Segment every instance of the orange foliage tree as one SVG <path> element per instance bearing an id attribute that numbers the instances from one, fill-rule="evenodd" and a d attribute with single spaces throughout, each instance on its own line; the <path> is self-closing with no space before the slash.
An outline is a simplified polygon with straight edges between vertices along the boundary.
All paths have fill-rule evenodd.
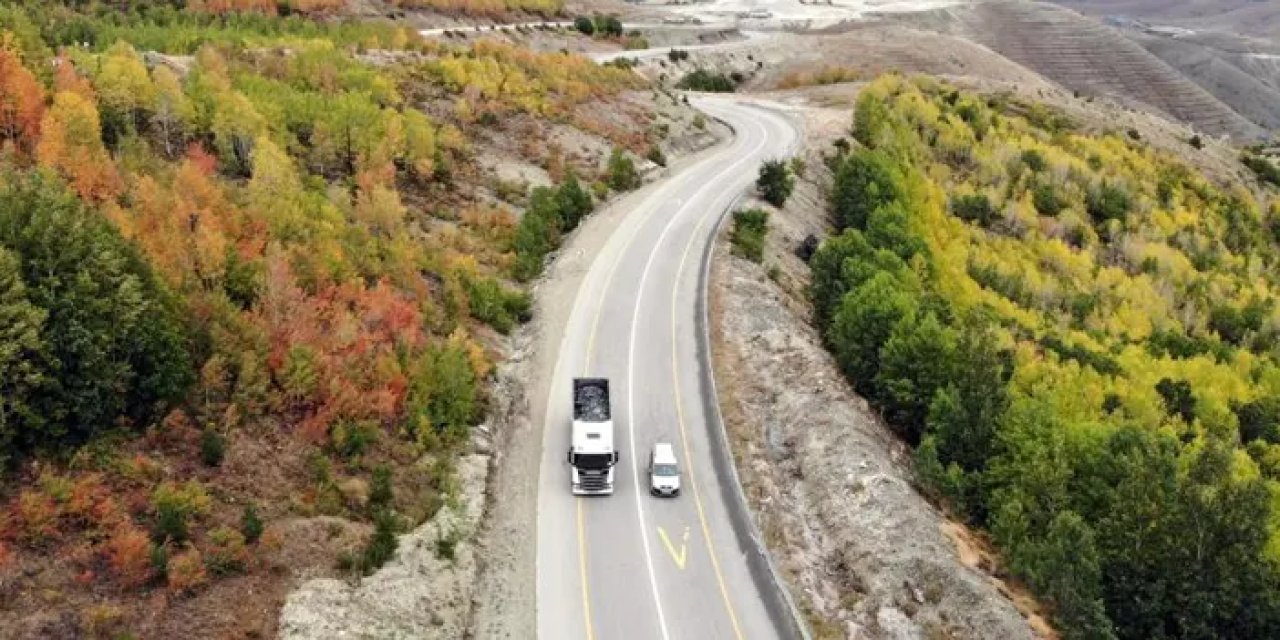
<path id="1" fill-rule="evenodd" d="M 92 102 L 76 92 L 62 91 L 56 94 L 53 104 L 41 120 L 42 136 L 37 148 L 37 155 L 41 163 L 57 169 L 67 176 L 75 190 L 84 198 L 94 201 L 102 201 L 116 194 L 121 182 L 100 138 L 100 121 L 98 111 Z"/>
<path id="2" fill-rule="evenodd" d="M 103 545 L 106 561 L 117 581 L 123 588 L 134 588 L 144 585 L 152 576 L 151 544 L 147 533 L 132 523 L 128 523 L 120 526 Z"/>
<path id="3" fill-rule="evenodd" d="M 34 150 L 39 138 L 41 121 L 45 110 L 43 90 L 33 74 L 24 67 L 16 53 L 8 49 L 0 49 L 0 146 L 11 144 L 22 154 L 28 155 Z"/>

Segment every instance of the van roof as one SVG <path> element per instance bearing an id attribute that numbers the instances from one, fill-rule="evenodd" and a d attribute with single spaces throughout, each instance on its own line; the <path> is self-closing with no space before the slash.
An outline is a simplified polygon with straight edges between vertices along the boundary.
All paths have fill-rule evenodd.
<path id="1" fill-rule="evenodd" d="M 654 445 L 654 462 L 662 464 L 676 464 L 676 459 L 673 445 L 669 443 L 658 443 Z"/>

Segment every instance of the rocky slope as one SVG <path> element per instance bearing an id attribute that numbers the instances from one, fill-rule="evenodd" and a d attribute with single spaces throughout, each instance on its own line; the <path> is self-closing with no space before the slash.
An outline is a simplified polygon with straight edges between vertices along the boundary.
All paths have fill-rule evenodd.
<path id="1" fill-rule="evenodd" d="M 455 504 L 443 507 L 433 518 L 400 539 L 395 557 L 375 573 L 356 584 L 332 578 L 310 580 L 289 595 L 280 617 L 279 638 L 286 640 L 382 638 L 458 638 L 464 634 L 477 559 L 473 545 L 465 541 L 476 528 L 483 509 L 483 492 L 488 456 L 474 453 L 458 461 L 458 477 L 461 490 Z"/>

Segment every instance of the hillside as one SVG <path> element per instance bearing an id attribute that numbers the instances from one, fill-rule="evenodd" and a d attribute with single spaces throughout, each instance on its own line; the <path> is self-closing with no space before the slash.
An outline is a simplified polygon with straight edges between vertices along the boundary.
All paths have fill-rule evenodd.
<path id="1" fill-rule="evenodd" d="M 1272 57 L 1268 54 L 1248 51 L 1247 44 L 1233 39 L 1224 43 L 1220 37 L 1191 36 L 1176 38 L 1130 33 L 1131 37 L 1149 51 L 1180 71 L 1196 83 L 1222 100 L 1248 119 L 1272 131 L 1280 131 L 1280 112 L 1274 106 L 1280 102 L 1280 57 Z"/>
<path id="2" fill-rule="evenodd" d="M 1214 135 L 1227 135 L 1241 139 L 1252 139 L 1263 135 L 1263 129 L 1245 118 L 1222 101 L 1116 30 L 1072 11 L 1042 3 L 993 0 L 901 18 L 911 24 L 969 38 L 1069 89 L 1088 95 L 1111 96 L 1190 124 L 1200 131 Z"/>
<path id="3" fill-rule="evenodd" d="M 1132 134 L 1088 135 L 1049 105 L 963 92 L 936 80 L 887 76 L 864 88 L 856 106 L 853 140 L 834 140 L 830 208 L 838 234 L 813 255 L 811 291 L 818 325 L 843 373 L 914 450 L 923 489 L 953 511 L 989 531 L 1012 574 L 1025 580 L 1050 607 L 1065 638 L 1274 637 L 1280 630 L 1280 520 L 1272 499 L 1280 490 L 1280 353 L 1276 346 L 1280 331 L 1280 210 L 1275 193 L 1251 184 L 1212 183 L 1181 162 L 1147 147 Z"/>
<path id="4" fill-rule="evenodd" d="M 462 499 L 483 491 L 485 456 L 470 455 L 466 475 L 454 469 L 473 449 L 473 429 L 500 400 L 490 385 L 508 333 L 531 314 L 526 282 L 538 277 L 546 257 L 596 204 L 639 184 L 652 162 L 703 134 L 689 110 L 626 71 L 561 52 L 537 53 L 503 38 L 429 42 L 400 22 L 334 20 L 320 3 L 293 3 L 288 17 L 244 3 L 149 3 L 121 13 L 111 3 L 38 3 L 0 6 L 0 382 L 0 503 L 0 637 L 273 637 L 285 593 L 309 577 L 361 578 L 394 555 L 396 533 L 411 530 Z M 577 34 L 546 32 L 537 37 L 573 41 Z"/>
<path id="5" fill-rule="evenodd" d="M 1280 37 L 1280 8 L 1273 3 L 1254 0 L 1057 0 L 1057 3 L 1084 13 L 1101 17 L 1119 15 L 1193 28 L 1204 29 L 1268 38 Z"/>

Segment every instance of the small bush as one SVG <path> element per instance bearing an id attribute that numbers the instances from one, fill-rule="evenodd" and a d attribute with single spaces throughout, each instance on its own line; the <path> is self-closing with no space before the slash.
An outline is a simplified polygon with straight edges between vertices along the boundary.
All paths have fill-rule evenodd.
<path id="1" fill-rule="evenodd" d="M 451 562 L 456 559 L 456 552 L 457 546 L 461 539 L 461 535 L 458 530 L 454 529 L 447 534 L 437 537 L 435 544 L 435 554 L 438 559 L 447 560 Z"/>
<path id="2" fill-rule="evenodd" d="M 758 263 L 763 259 L 764 242 L 767 231 L 768 212 L 760 209 L 737 210 L 733 215 L 734 221 L 730 239 L 733 254 Z"/>
<path id="3" fill-rule="evenodd" d="M 166 544 L 151 544 L 149 552 L 149 558 L 152 572 L 157 580 L 167 580 L 168 564 L 171 556 L 170 551 L 170 547 Z"/>
<path id="4" fill-rule="evenodd" d="M 794 189 L 794 180 L 786 163 L 781 160 L 768 160 L 760 167 L 756 185 L 762 196 L 768 203 L 781 208 Z"/>
<path id="5" fill-rule="evenodd" d="M 257 512 L 255 505 L 251 504 L 246 504 L 243 510 L 241 518 L 241 530 L 246 541 L 251 544 L 255 543 L 260 539 L 264 529 L 264 524 Z"/>
<path id="6" fill-rule="evenodd" d="M 1245 154 L 1241 160 L 1244 165 L 1254 172 L 1257 177 L 1262 181 L 1276 186 L 1280 186 L 1280 168 L 1273 161 L 1261 156 Z"/>
<path id="7" fill-rule="evenodd" d="M 595 200 L 603 201 L 608 198 L 610 191 L 610 187 L 605 181 L 597 180 L 591 184 L 591 193 Z"/>
<path id="8" fill-rule="evenodd" d="M 687 74 L 677 82 L 676 87 L 680 89 L 687 90 L 710 92 L 733 92 L 736 88 L 734 81 L 723 74 L 710 71 L 703 68 L 698 68 Z"/>
<path id="9" fill-rule="evenodd" d="M 83 633 L 89 638 L 113 638 L 117 640 L 133 637 L 123 630 L 124 617 L 125 613 L 123 609 L 115 605 L 104 603 L 90 606 L 82 610 L 80 618 Z"/>
<path id="10" fill-rule="evenodd" d="M 363 551 L 359 560 L 359 568 L 364 575 L 370 575 L 392 558 L 398 546 L 398 541 L 396 537 L 396 520 L 394 514 L 387 510 L 375 514 L 375 531 Z"/>
<path id="11" fill-rule="evenodd" d="M 211 427 L 207 427 L 202 431 L 200 443 L 200 453 L 202 462 L 207 466 L 212 467 L 216 467 L 220 466 L 225 456 L 226 444 L 226 438 Z"/>
<path id="12" fill-rule="evenodd" d="M 689 59 L 689 52 L 685 50 L 672 48 L 668 51 L 667 58 L 673 63 L 677 63 Z"/>
<path id="13" fill-rule="evenodd" d="M 574 24 L 575 29 L 584 35 L 591 36 L 595 34 L 595 23 L 591 18 L 584 16 L 580 16 L 575 19 Z"/>
<path id="14" fill-rule="evenodd" d="M 637 35 L 629 35 L 624 41 L 623 45 L 625 50 L 641 50 L 650 48 L 649 42 L 644 37 Z"/>
<path id="15" fill-rule="evenodd" d="M 1042 154 L 1038 150 L 1031 149 L 1022 151 L 1020 158 L 1021 163 L 1033 172 L 1038 173 L 1044 171 L 1047 167 L 1047 163 Z"/>
<path id="16" fill-rule="evenodd" d="M 696 114 L 692 121 L 692 126 L 696 129 L 701 130 L 705 130 L 707 124 L 705 116 L 701 114 Z"/>
<path id="17" fill-rule="evenodd" d="M 632 160 L 621 147 L 613 147 L 607 166 L 608 178 L 608 186 L 616 191 L 626 191 L 634 189 L 640 186 L 640 178 Z"/>
<path id="18" fill-rule="evenodd" d="M 618 57 L 604 63 L 602 66 L 614 67 L 620 69 L 629 70 L 639 65 L 639 59 L 634 57 Z"/>
<path id="19" fill-rule="evenodd" d="M 1046 216 L 1055 217 L 1066 207 L 1066 203 L 1059 197 L 1055 188 L 1050 184 L 1046 183 L 1042 183 L 1035 186 L 1032 193 L 1033 197 L 1033 204 L 1039 213 Z"/>
<path id="20" fill-rule="evenodd" d="M 472 317 L 491 326 L 500 333 L 507 334 L 514 328 L 517 323 L 527 321 L 530 317 L 531 300 L 528 294 L 519 290 L 504 288 L 496 279 L 485 277 L 466 278 L 466 286 L 470 303 L 469 309 Z"/>
<path id="21" fill-rule="evenodd" d="M 140 587 L 148 582 L 152 575 L 152 547 L 146 532 L 129 523 L 120 526 L 105 543 L 105 554 L 108 565 L 120 586 L 126 589 Z"/>
<path id="22" fill-rule="evenodd" d="M 166 572 L 169 589 L 175 593 L 188 594 L 208 582 L 208 577 L 202 555 L 194 546 L 188 545 L 186 549 L 168 559 Z"/>
<path id="23" fill-rule="evenodd" d="M 985 227 L 990 225 L 996 219 L 997 215 L 993 205 L 985 194 L 968 194 L 954 197 L 949 204 L 953 215 L 964 220 L 976 223 Z"/>
<path id="24" fill-rule="evenodd" d="M 370 510 L 377 513 L 390 508 L 394 497 L 391 482 L 390 468 L 385 465 L 377 465 L 372 472 L 372 485 L 370 491 L 368 503 Z"/>
<path id="25" fill-rule="evenodd" d="M 368 421 L 360 421 L 344 420 L 337 423 L 331 428 L 330 437 L 330 442 L 333 452 L 346 458 L 350 459 L 364 454 L 367 450 L 378 438 L 378 424 Z"/>
<path id="26" fill-rule="evenodd" d="M 646 158 L 657 165 L 665 167 L 667 164 L 667 159 L 660 146 L 655 144 L 656 145 L 651 146 L 646 156 Z"/>
<path id="27" fill-rule="evenodd" d="M 1097 224 L 1110 220 L 1117 220 L 1123 222 L 1127 217 L 1132 205 L 1131 198 L 1128 192 L 1124 188 L 1105 182 L 1098 187 L 1089 190 L 1086 201 L 1086 207 L 1090 216 Z"/>
<path id="28" fill-rule="evenodd" d="M 151 501 L 155 519 L 153 535 L 156 540 L 162 543 L 166 541 L 181 542 L 188 539 L 188 525 L 192 518 L 207 513 L 210 506 L 210 499 L 198 482 L 192 480 L 183 485 L 167 482 L 161 484 L 153 493 Z"/>
<path id="29" fill-rule="evenodd" d="M 597 15 L 594 20 L 594 27 L 595 33 L 603 37 L 618 37 L 622 36 L 624 32 L 624 28 L 620 20 L 615 16 L 610 15 L 608 16 Z"/>
<path id="30" fill-rule="evenodd" d="M 1203 149 L 1203 141 L 1199 135 L 1193 135 L 1188 142 L 1192 147 L 1198 150 Z"/>
<path id="31" fill-rule="evenodd" d="M 590 193 L 583 189 L 575 173 L 570 169 L 557 189 L 556 199 L 559 209 L 561 223 L 561 231 L 567 232 L 573 229 L 593 210 L 594 204 Z M 529 319 L 523 315 L 527 312 L 516 313 L 522 323 Z"/>
<path id="32" fill-rule="evenodd" d="M 205 562 L 208 569 L 213 575 L 225 575 L 243 570 L 248 562 L 248 552 L 246 548 L 246 538 L 242 533 L 231 528 L 223 526 L 212 531 L 209 535 L 210 544 L 205 555 Z"/>
<path id="33" fill-rule="evenodd" d="M 803 178 L 806 171 L 807 165 L 804 159 L 798 156 L 792 158 L 790 161 L 791 172 L 797 177 Z"/>

